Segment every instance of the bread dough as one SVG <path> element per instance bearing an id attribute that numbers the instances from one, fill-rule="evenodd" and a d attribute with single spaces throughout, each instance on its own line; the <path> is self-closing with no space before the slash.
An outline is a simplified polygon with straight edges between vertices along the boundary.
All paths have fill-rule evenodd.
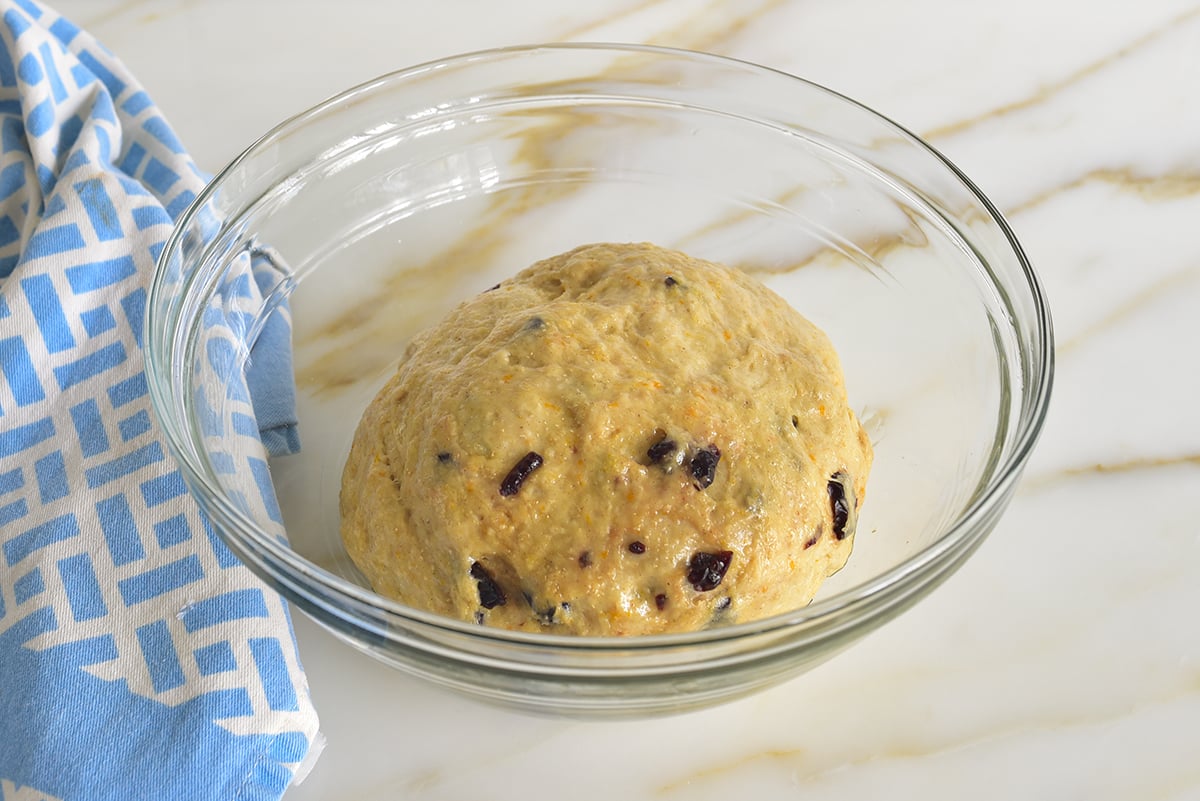
<path id="1" fill-rule="evenodd" d="M 841 568 L 848 556 L 873 454 L 868 438 L 848 405 L 839 360 L 826 336 L 777 295 L 743 272 L 647 244 L 596 244 L 547 259 L 461 305 L 410 344 L 395 375 L 364 411 L 345 467 L 340 500 L 344 546 L 376 591 L 414 607 L 506 629 L 589 635 L 633 635 L 693 630 L 786 612 L 809 603 L 824 578 Z"/>

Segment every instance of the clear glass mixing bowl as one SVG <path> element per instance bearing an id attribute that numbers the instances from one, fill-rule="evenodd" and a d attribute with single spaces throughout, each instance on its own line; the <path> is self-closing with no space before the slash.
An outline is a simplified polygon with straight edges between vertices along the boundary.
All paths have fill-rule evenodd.
<path id="1" fill-rule="evenodd" d="M 475 53 L 390 74 L 356 87 L 278 126 L 222 171 L 180 220 L 160 259 L 148 306 L 147 363 L 153 402 L 183 474 L 220 536 L 254 571 L 340 638 L 394 666 L 472 695 L 526 709 L 586 716 L 668 712 L 706 705 L 753 691 L 805 671 L 912 605 L 958 568 L 997 524 L 1039 433 L 1049 399 L 1052 371 L 1051 323 L 1038 280 L 1001 215 L 955 166 L 904 129 L 845 97 L 787 74 L 711 55 L 634 46 L 555 45 Z M 339 538 L 337 502 L 341 469 L 359 414 L 389 375 L 408 338 L 459 302 L 538 260 L 589 241 L 648 241 L 753 272 L 825 330 L 841 354 L 851 400 L 875 442 L 876 459 L 852 557 L 809 606 L 776 617 L 688 634 L 606 639 L 511 633 L 429 615 L 375 595 L 347 558 Z M 243 394 L 235 390 L 256 339 L 272 313 L 292 318 L 302 452 L 268 461 L 279 509 L 249 500 L 243 460 L 262 457 L 246 439 L 232 441 Z M 264 244 L 273 249 L 279 272 L 260 277 L 262 300 L 234 280 Z M 211 358 L 206 326 L 213 314 L 233 324 L 228 358 Z"/>

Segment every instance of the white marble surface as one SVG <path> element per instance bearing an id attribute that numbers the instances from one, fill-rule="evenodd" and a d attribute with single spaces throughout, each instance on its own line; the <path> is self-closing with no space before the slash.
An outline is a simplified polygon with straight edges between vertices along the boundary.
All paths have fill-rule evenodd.
<path id="1" fill-rule="evenodd" d="M 338 90 L 385 71 L 464 50 L 549 40 L 618 40 L 682 46 L 736 56 L 799 74 L 859 99 L 922 135 L 956 162 L 1005 212 L 1046 284 L 1058 333 L 1058 378 L 1049 423 L 1010 512 L 972 561 L 927 601 L 816 671 L 748 700 L 680 717 L 620 724 L 554 721 L 500 712 L 397 676 L 298 618 L 298 639 L 329 744 L 310 776 L 286 795 L 291 801 L 495 798 L 655 799 L 778 798 L 1066 799 L 1200 800 L 1200 392 L 1200 236 L 1200 4 L 1170 1 L 1057 0 L 869 2 L 865 0 L 627 0 L 623 2 L 330 2 L 62 0 L 57 7 L 101 38 L 139 76 L 203 167 L 214 171 L 272 124 Z"/>

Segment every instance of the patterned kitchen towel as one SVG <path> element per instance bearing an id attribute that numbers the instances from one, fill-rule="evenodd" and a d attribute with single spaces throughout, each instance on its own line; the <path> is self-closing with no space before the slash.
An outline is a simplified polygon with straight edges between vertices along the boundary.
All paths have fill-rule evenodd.
<path id="1" fill-rule="evenodd" d="M 0 799 L 222 801 L 278 798 L 317 752 L 318 728 L 284 602 L 251 574 L 216 537 L 182 480 L 150 409 L 142 352 L 142 324 L 154 261 L 177 218 L 205 182 L 150 99 L 109 52 L 65 19 L 29 0 L 0 0 L 0 664 Z M 252 502 L 274 507 L 263 439 L 274 449 L 296 448 L 290 365 L 290 324 L 283 310 L 256 345 L 250 362 L 275 369 L 247 377 L 247 415 L 258 411 L 263 433 L 242 426 L 241 463 L 228 466 L 245 479 Z M 274 269 L 270 259 L 249 259 L 239 294 L 252 308 L 263 272 Z"/>

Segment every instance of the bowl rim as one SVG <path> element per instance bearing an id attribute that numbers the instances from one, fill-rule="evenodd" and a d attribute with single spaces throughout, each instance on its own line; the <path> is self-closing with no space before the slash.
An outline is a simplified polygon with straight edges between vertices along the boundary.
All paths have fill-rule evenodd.
<path id="1" fill-rule="evenodd" d="M 381 614 L 404 622 L 504 645 L 559 649 L 573 652 L 658 650 L 700 643 L 724 642 L 791 629 L 806 629 L 891 594 L 902 595 L 910 576 L 922 574 L 982 539 L 991 529 L 982 524 L 1019 478 L 1044 425 L 1054 382 L 1053 326 L 1044 288 L 1005 217 L 973 181 L 948 158 L 912 131 L 872 108 L 837 91 L 791 73 L 738 58 L 692 50 L 651 45 L 599 41 L 526 44 L 470 51 L 393 70 L 340 91 L 274 125 L 217 172 L 178 218 L 157 259 L 149 293 L 144 328 L 146 373 L 157 373 L 169 333 L 156 335 L 170 261 L 179 249 L 186 229 L 243 163 L 312 120 L 380 89 L 436 70 L 519 55 L 573 51 L 647 55 L 691 62 L 707 62 L 793 80 L 874 117 L 939 162 L 983 207 L 1019 263 L 1033 314 L 1030 339 L 1018 339 L 1020 356 L 1028 349 L 1032 359 L 1021 359 L 1023 371 L 1033 366 L 1022 385 L 1017 412 L 1009 423 L 1019 426 L 1007 457 L 999 462 L 967 507 L 933 542 L 898 564 L 858 584 L 801 608 L 764 618 L 697 631 L 633 636 L 589 636 L 513 631 L 469 623 L 402 604 L 349 581 L 313 563 L 270 534 L 230 502 L 191 455 L 186 437 L 172 424 L 170 379 L 148 380 L 151 403 L 173 456 L 203 510 L 237 529 L 240 547 L 250 547 L 261 564 L 262 556 L 286 569 L 289 583 L 312 584 L 353 606 L 358 618 L 343 611 L 335 615 L 359 627 Z M 277 576 L 261 577 L 278 587 Z M 328 608 L 325 594 L 317 605 Z M 223 538 L 227 536 L 224 526 L 217 526 Z"/>

